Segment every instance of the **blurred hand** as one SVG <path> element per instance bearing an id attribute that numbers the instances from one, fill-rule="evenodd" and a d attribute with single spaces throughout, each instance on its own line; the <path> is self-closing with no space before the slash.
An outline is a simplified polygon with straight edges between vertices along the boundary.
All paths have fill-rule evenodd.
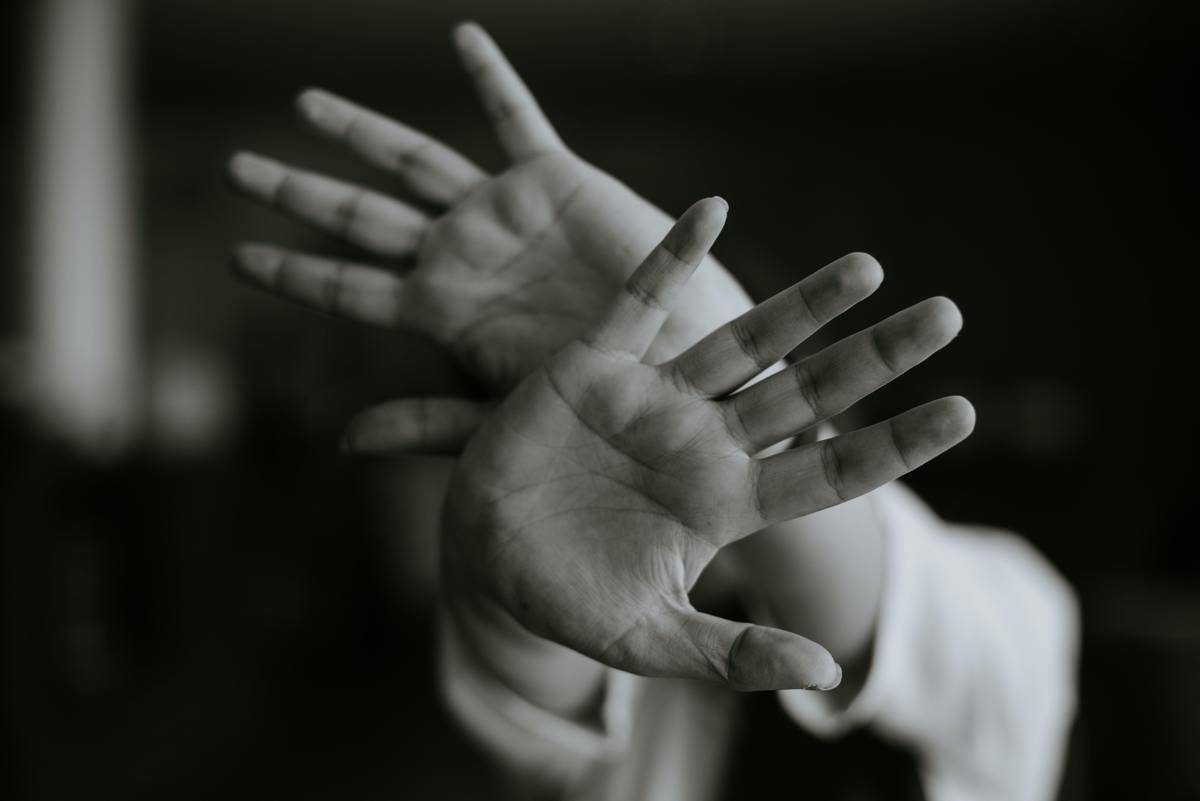
<path id="1" fill-rule="evenodd" d="M 438 211 L 431 216 L 402 200 L 244 152 L 229 163 L 232 182 L 251 197 L 347 241 L 386 263 L 382 266 L 350 263 L 258 244 L 241 245 L 234 261 L 240 275 L 272 292 L 334 314 L 367 323 L 416 331 L 437 341 L 497 398 L 502 398 L 549 355 L 588 327 L 628 276 L 630 267 L 651 250 L 670 226 L 670 218 L 615 179 L 588 164 L 568 150 L 497 46 L 479 26 L 465 23 L 454 32 L 457 50 L 512 165 L 493 177 L 439 141 L 323 91 L 308 90 L 297 99 L 301 115 L 318 130 L 397 178 L 419 202 Z M 354 450 L 458 450 L 488 409 L 466 399 L 420 399 L 386 405 L 362 417 L 347 442 Z M 649 351 L 652 359 L 665 360 L 752 305 L 745 292 L 711 256 L 682 301 L 690 314 L 669 319 Z"/>
<path id="2" fill-rule="evenodd" d="M 843 502 L 899 477 L 961 441 L 973 427 L 973 409 L 960 397 L 935 401 L 873 426 L 761 459 L 754 454 L 837 413 L 950 342 L 961 322 L 956 307 L 944 298 L 929 299 L 739 392 L 732 393 L 877 287 L 883 275 L 872 259 L 851 256 L 838 260 L 710 334 L 678 356 L 661 364 L 646 363 L 647 351 L 725 222 L 726 205 L 717 198 L 694 204 L 624 285 L 600 320 L 531 373 L 474 435 L 456 467 L 444 514 L 443 567 L 450 596 L 469 606 L 496 605 L 529 630 L 610 666 L 645 675 L 713 679 L 743 690 L 837 686 L 841 671 L 824 648 L 794 633 L 705 615 L 692 608 L 687 593 L 717 551 L 761 528 Z"/>

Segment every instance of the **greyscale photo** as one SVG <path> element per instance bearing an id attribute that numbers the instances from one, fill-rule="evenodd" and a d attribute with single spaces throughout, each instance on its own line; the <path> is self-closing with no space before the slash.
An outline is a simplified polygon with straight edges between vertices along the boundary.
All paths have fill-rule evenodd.
<path id="1" fill-rule="evenodd" d="M 4 6 L 7 199 L 0 380 L 4 744 L 0 797 L 32 801 L 176 799 L 611 801 L 1091 801 L 1200 799 L 1200 549 L 1193 544 L 1197 432 L 1194 404 L 1194 81 L 1198 11 L 1184 2 L 715 0 L 450 0 L 25 0 Z"/>

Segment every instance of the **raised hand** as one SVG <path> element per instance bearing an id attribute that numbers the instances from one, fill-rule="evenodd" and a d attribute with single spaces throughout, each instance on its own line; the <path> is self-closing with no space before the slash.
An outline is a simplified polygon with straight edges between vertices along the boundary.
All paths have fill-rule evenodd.
<path id="1" fill-rule="evenodd" d="M 619 182 L 575 156 L 564 145 L 526 87 L 487 34 L 475 24 L 457 28 L 454 43 L 512 165 L 492 177 L 447 146 L 419 132 L 322 91 L 308 90 L 297 99 L 301 115 L 317 130 L 393 176 L 434 214 L 383 194 L 243 152 L 229 163 L 233 183 L 248 195 L 359 247 L 380 264 L 352 263 L 255 244 L 239 246 L 234 261 L 241 276 L 276 293 L 321 310 L 366 323 L 417 331 L 441 344 L 498 399 L 556 350 L 591 325 L 605 302 L 671 226 L 667 216 Z M 472 402 L 435 400 L 390 405 L 369 418 L 352 444 L 361 451 L 408 445 L 456 449 L 481 418 L 484 409 Z M 690 315 L 669 320 L 650 351 L 654 358 L 670 358 L 710 329 L 751 307 L 748 297 L 720 265 L 711 258 L 685 292 Z"/>
<path id="2" fill-rule="evenodd" d="M 836 261 L 705 337 L 676 357 L 657 365 L 645 355 L 725 221 L 726 205 L 717 198 L 694 204 L 625 284 L 600 320 L 528 376 L 471 439 L 456 468 L 444 513 L 444 568 L 451 602 L 502 610 L 531 631 L 616 668 L 646 675 L 715 679 L 740 690 L 836 686 L 841 671 L 824 648 L 793 633 L 704 615 L 690 606 L 687 592 L 719 549 L 775 522 L 802 516 L 869 491 L 912 470 L 962 440 L 973 428 L 973 409 L 963 398 L 940 399 L 873 426 L 764 458 L 755 458 L 765 447 L 818 424 L 929 356 L 955 336 L 962 321 L 953 303 L 939 298 L 924 301 L 740 391 L 735 391 L 878 286 L 883 275 L 873 260 L 851 256 Z"/>

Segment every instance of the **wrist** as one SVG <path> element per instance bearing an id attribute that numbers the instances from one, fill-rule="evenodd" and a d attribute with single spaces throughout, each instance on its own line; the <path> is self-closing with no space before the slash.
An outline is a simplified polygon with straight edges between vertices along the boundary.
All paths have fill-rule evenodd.
<path id="1" fill-rule="evenodd" d="M 603 665 L 568 648 L 529 631 L 486 591 L 486 577 L 469 574 L 456 554 L 458 515 L 448 508 L 443 516 L 442 601 L 450 621 L 462 639 L 465 654 L 476 668 L 535 706 L 562 717 L 579 722 L 594 721 L 602 697 L 607 669 Z"/>
<path id="2" fill-rule="evenodd" d="M 529 632 L 498 604 L 482 597 L 446 597 L 445 603 L 450 619 L 462 638 L 467 653 L 476 667 L 533 705 L 564 718 L 581 722 L 595 720 L 601 701 L 607 668 L 601 664 L 565 647 Z"/>

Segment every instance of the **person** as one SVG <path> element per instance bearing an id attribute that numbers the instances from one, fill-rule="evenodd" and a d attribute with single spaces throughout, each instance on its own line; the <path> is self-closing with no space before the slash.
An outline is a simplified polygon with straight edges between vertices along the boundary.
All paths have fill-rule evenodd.
<path id="1" fill-rule="evenodd" d="M 356 453 L 462 452 L 443 500 L 442 688 L 452 712 L 508 772 L 518 793 L 579 798 L 712 798 L 728 737 L 719 724 L 730 690 L 775 689 L 785 710 L 801 726 L 823 737 L 866 725 L 917 753 L 925 794 L 932 799 L 1045 799 L 1055 792 L 1074 706 L 1078 613 L 1070 588 L 1033 549 L 1010 533 L 946 524 L 894 479 L 963 439 L 973 426 L 973 411 L 963 399 L 941 399 L 860 431 L 837 434 L 826 419 L 948 344 L 962 323 L 956 306 L 943 298 L 924 301 L 790 366 L 781 361 L 791 348 L 878 286 L 883 270 L 864 253 L 841 258 L 757 307 L 709 252 L 728 207 L 716 198 L 697 203 L 677 222 L 567 149 L 519 77 L 479 25 L 458 26 L 454 42 L 512 165 L 492 177 L 443 143 L 329 93 L 308 89 L 297 102 L 312 127 L 392 174 L 435 215 L 380 193 L 244 152 L 230 160 L 231 180 L 245 193 L 385 259 L 409 262 L 407 274 L 259 244 L 239 246 L 234 261 L 241 276 L 282 296 L 358 321 L 416 331 L 431 338 L 481 383 L 491 398 L 405 398 L 365 411 L 347 427 L 346 447 Z M 691 603 L 702 574 L 725 579 L 744 598 L 753 622 L 737 622 L 702 613 Z"/>

